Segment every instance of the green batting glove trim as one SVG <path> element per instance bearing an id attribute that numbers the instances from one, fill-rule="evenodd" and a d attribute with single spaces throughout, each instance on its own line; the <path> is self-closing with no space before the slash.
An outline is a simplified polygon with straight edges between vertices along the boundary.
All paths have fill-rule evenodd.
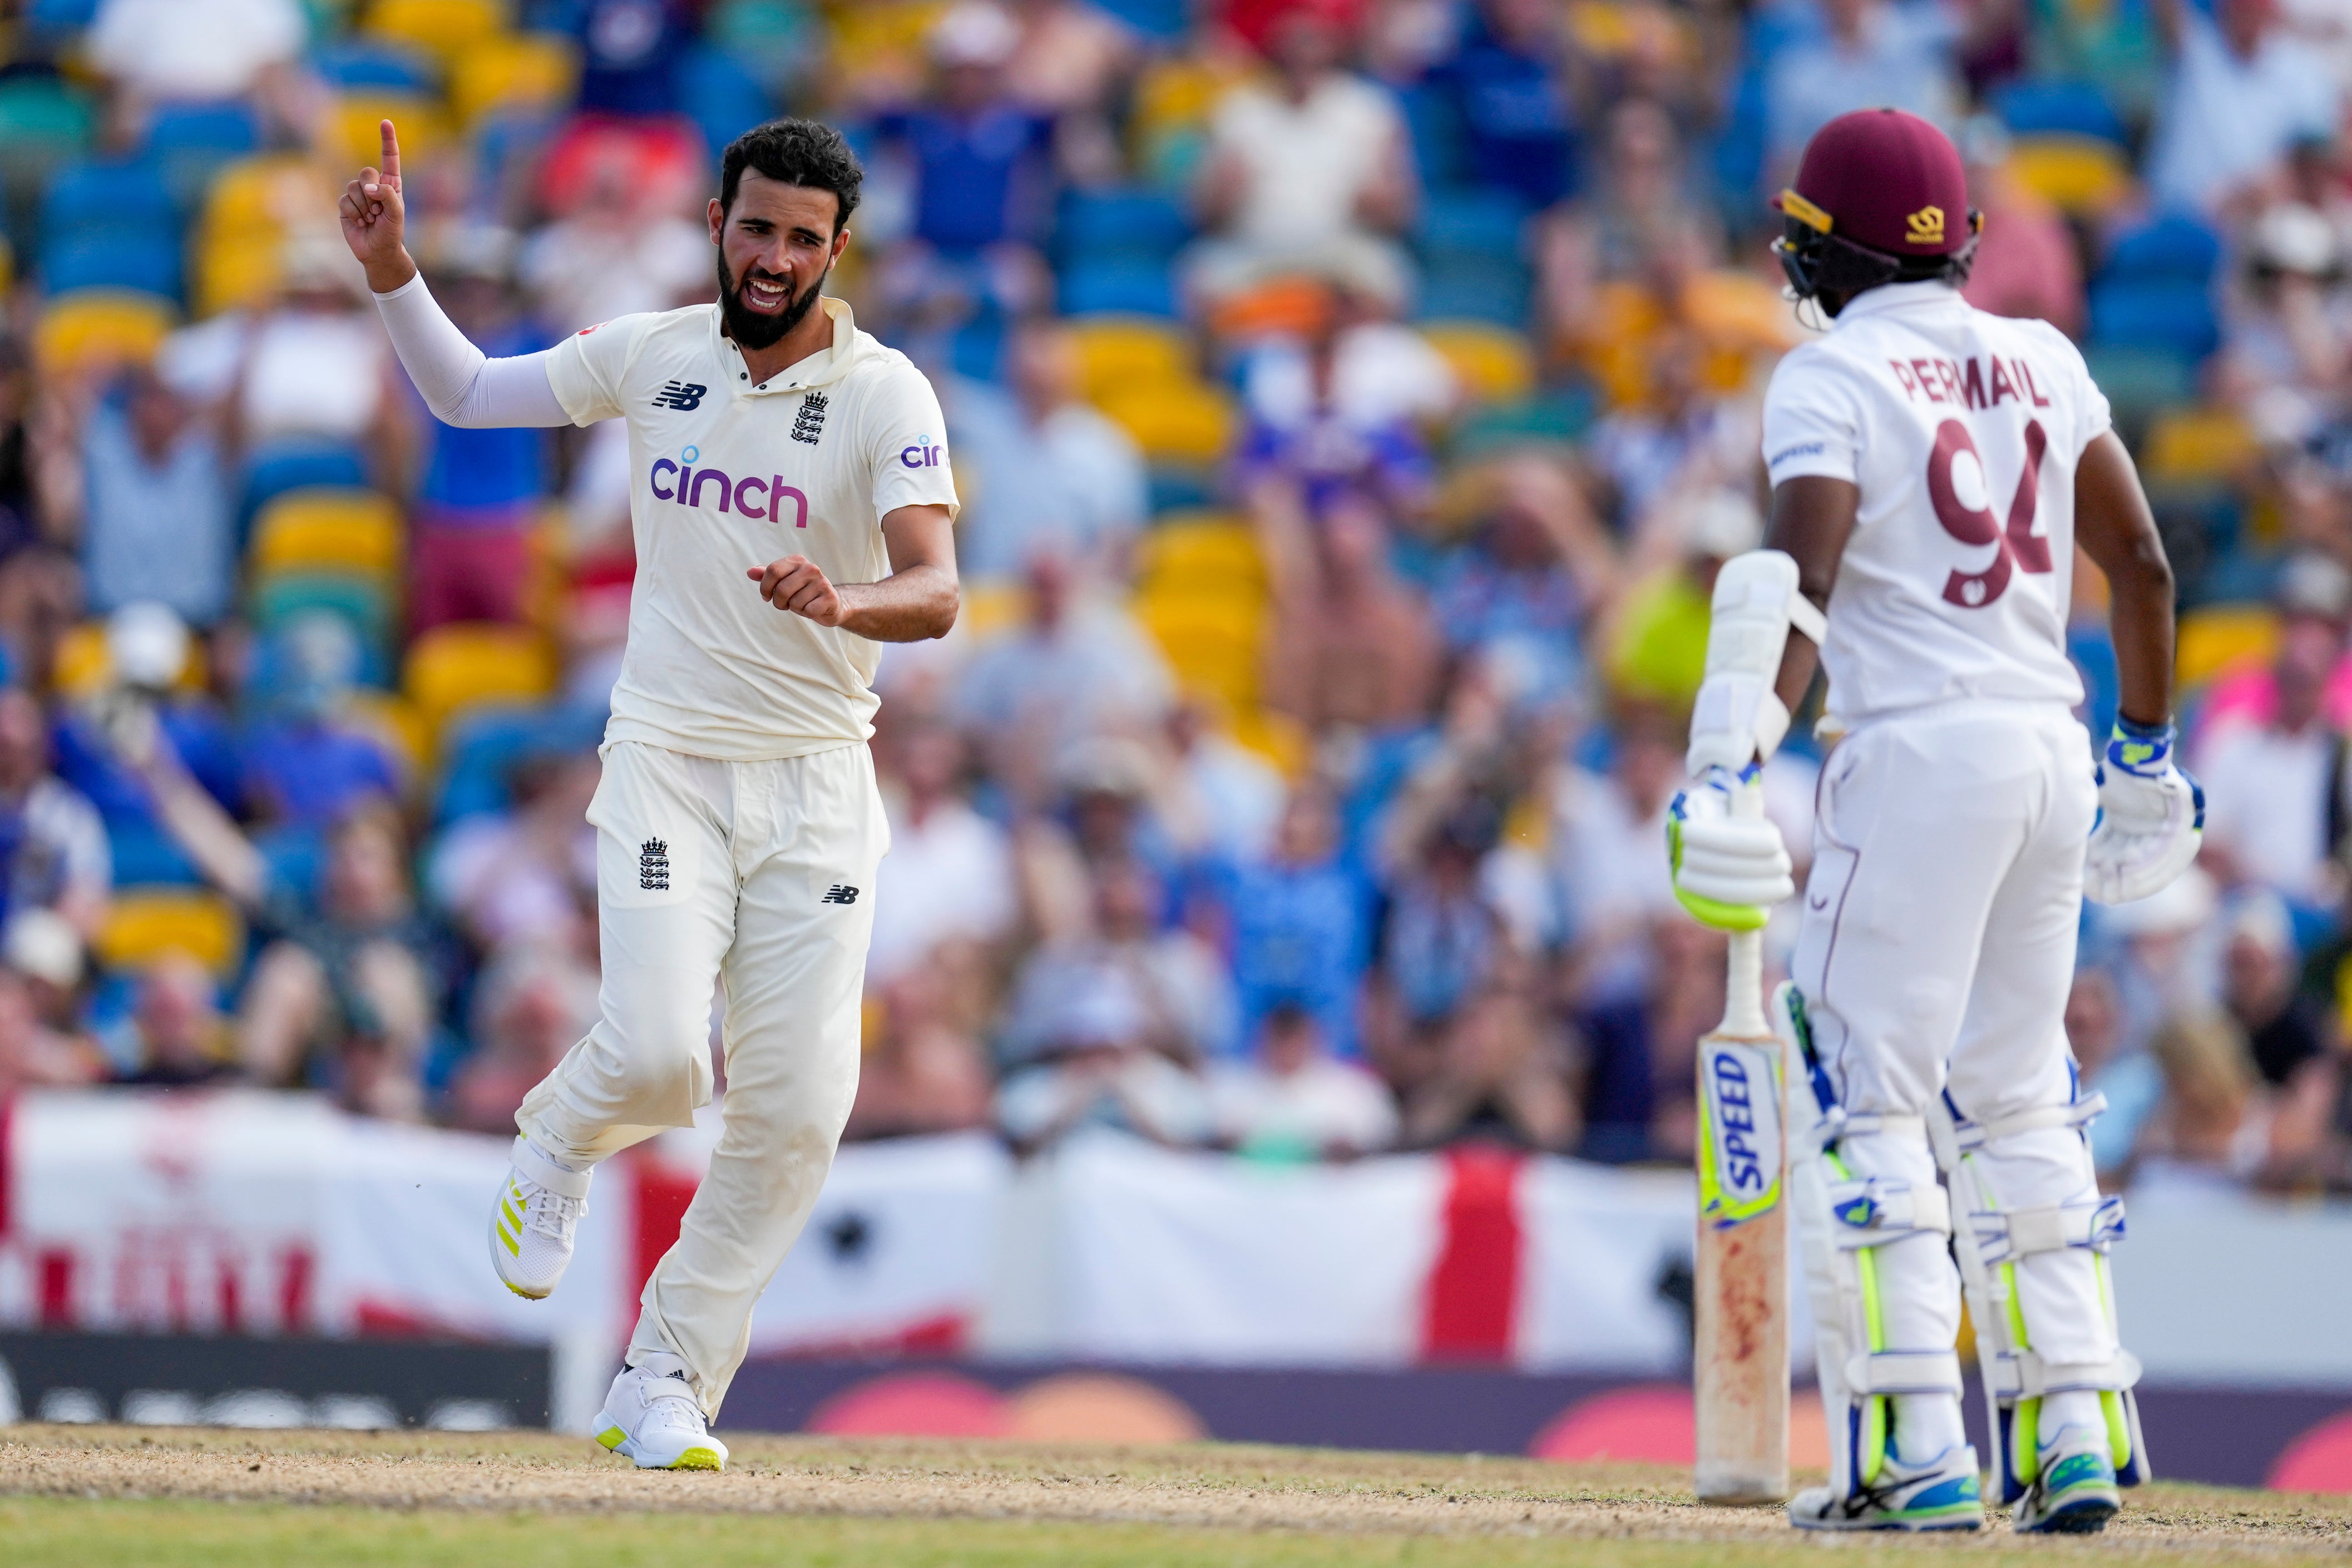
<path id="1" fill-rule="evenodd" d="M 1769 912 L 1766 906 L 1729 904 L 1688 893 L 1676 886 L 1675 896 L 1684 908 L 1704 925 L 1729 932 L 1748 932 L 1759 930 L 1769 923 Z"/>

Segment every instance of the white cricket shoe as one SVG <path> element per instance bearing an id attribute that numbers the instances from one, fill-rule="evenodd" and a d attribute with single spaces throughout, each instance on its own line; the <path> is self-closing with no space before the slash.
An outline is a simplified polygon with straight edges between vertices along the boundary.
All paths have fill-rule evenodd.
<path id="1" fill-rule="evenodd" d="M 2053 1441 L 2037 1446 L 2036 1478 L 2012 1509 L 2013 1526 L 2023 1533 L 2098 1533 L 2120 1510 L 2118 1482 L 2107 1432 L 2102 1427 L 2071 1424 L 2061 1430 Z"/>
<path id="2" fill-rule="evenodd" d="M 1839 1497 L 1828 1486 L 1805 1489 L 1788 1507 L 1790 1523 L 1799 1529 L 1828 1531 L 1946 1531 L 1979 1529 L 1983 1519 L 1977 1454 L 1972 1445 L 1958 1445 L 1917 1466 L 1907 1464 L 1890 1450 L 1874 1482 L 1855 1497 Z"/>
<path id="3" fill-rule="evenodd" d="M 632 1460 L 638 1469 L 723 1470 L 728 1452 L 725 1445 L 709 1433 L 705 1416 L 683 1369 L 662 1371 L 650 1367 L 625 1367 L 614 1381 L 596 1423 L 597 1441 L 604 1448 Z"/>
<path id="4" fill-rule="evenodd" d="M 586 1198 L 593 1171 L 573 1171 L 558 1164 L 525 1139 L 517 1137 L 510 1169 L 498 1197 L 489 1234 L 490 1255 L 499 1278 L 514 1294 L 534 1300 L 547 1297 L 560 1281 L 572 1253 L 577 1222 L 587 1211 Z"/>

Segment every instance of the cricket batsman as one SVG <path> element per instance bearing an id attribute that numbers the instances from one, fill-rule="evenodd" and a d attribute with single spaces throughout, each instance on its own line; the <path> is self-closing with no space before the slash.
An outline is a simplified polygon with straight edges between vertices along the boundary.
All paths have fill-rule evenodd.
<path id="1" fill-rule="evenodd" d="M 909 361 L 857 329 L 845 304 L 821 292 L 848 241 L 863 172 L 843 137 L 824 124 L 784 119 L 750 131 L 727 148 L 707 224 L 717 252 L 717 303 L 603 322 L 541 353 L 488 361 L 440 311 L 404 246 L 401 170 L 394 124 L 383 122 L 382 168 L 363 168 L 341 196 L 341 220 L 403 365 L 437 417 L 459 426 L 544 426 L 627 420 L 637 579 L 593 802 L 603 975 L 600 1020 L 521 1104 L 511 1166 L 492 1214 L 488 1249 L 499 1277 L 520 1296 L 545 1298 L 563 1275 L 597 1163 L 667 1128 L 687 1126 L 713 1092 L 707 1036 L 715 979 L 726 992 L 724 1133 L 679 1234 L 644 1289 L 641 1314 L 597 1425 L 598 1441 L 646 1469 L 723 1469 L 727 1448 L 708 1429 L 745 1354 L 750 1314 L 819 1196 L 855 1093 L 874 873 L 889 837 L 868 749 L 879 643 L 944 636 L 960 606 L 951 528 L 958 507 L 936 395 Z"/>
<path id="2" fill-rule="evenodd" d="M 1806 1530 L 1977 1529 L 1983 1521 L 1978 1456 L 1964 1436 L 1956 1340 L 1965 1285 L 1992 1416 L 1993 1475 L 2021 1531 L 2095 1532 L 2149 1470 L 2132 1393 L 2139 1365 L 2119 1344 L 2106 1254 L 2124 1231 L 2121 1200 L 2100 1196 L 2084 1130 L 2104 1102 L 2082 1090 L 2062 1026 L 2083 896 L 2116 903 L 2154 894 L 2194 860 L 2201 838 L 2201 794 L 2173 762 L 2173 579 L 2135 469 L 2078 350 L 2052 326 L 1986 315 L 1961 298 L 1979 226 L 1953 144 L 1925 119 L 1878 109 L 1832 120 L 1805 149 L 1775 247 L 1795 293 L 1829 320 L 1826 333 L 1784 357 L 1767 392 L 1764 454 L 1774 493 L 1767 548 L 1727 562 L 1715 589 L 1706 677 L 1693 715 L 1688 783 L 1670 816 L 1677 893 L 1701 920 L 1749 929 L 1794 889 L 1778 831 L 1731 808 L 1780 742 L 1820 663 L 1829 678 L 1815 844 L 1792 972 L 1771 1009 L 1790 1057 L 1791 1192 L 1818 1335 L 1818 1374 L 1831 1436 L 1832 1479 L 1790 1503 L 1791 1522 Z M 2108 579 L 2122 699 L 2115 730 L 2096 754 L 2072 712 L 2084 693 L 2063 644 L 2078 543 Z"/>

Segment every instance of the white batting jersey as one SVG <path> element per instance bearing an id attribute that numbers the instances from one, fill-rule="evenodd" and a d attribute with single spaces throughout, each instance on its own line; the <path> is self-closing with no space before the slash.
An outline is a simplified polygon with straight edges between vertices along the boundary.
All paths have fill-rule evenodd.
<path id="1" fill-rule="evenodd" d="M 833 345 L 755 385 L 714 304 L 621 318 L 572 335 L 551 353 L 548 380 L 575 424 L 625 416 L 631 448 L 633 530 L 637 561 L 624 664 L 613 695 L 607 740 L 635 740 L 724 761 L 803 756 L 869 738 L 879 644 L 771 606 L 746 572 L 790 553 L 808 557 L 835 583 L 877 581 L 890 573 L 880 518 L 908 504 L 957 505 L 940 407 L 930 384 L 906 357 L 856 329 L 848 306 L 829 297 L 819 303 L 833 320 Z"/>
<path id="2" fill-rule="evenodd" d="M 1917 283 L 1877 287 L 1847 303 L 1825 336 L 1800 346 L 1780 361 L 1765 399 L 1764 453 L 1771 483 L 1820 475 L 1854 482 L 1860 492 L 1859 514 L 1829 601 L 1822 661 L 1829 681 L 1828 712 L 1843 721 L 1954 699 L 1985 697 L 2079 704 L 2083 686 L 2063 649 L 2074 549 L 2074 478 L 2082 451 L 2110 424 L 2109 410 L 2074 344 L 2048 323 L 2000 318 L 1971 308 L 1947 284 Z"/>

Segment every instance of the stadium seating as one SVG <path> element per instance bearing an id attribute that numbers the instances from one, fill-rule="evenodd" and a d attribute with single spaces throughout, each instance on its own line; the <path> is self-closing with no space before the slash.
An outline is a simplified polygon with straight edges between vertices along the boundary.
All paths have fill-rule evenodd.
<path id="1" fill-rule="evenodd" d="M 334 133 L 331 143 L 338 156 L 353 168 L 381 162 L 381 122 L 388 118 L 396 123 L 403 153 L 411 156 L 430 155 L 450 138 L 451 129 L 436 100 L 421 96 L 372 89 L 343 94 L 331 111 Z"/>
<path id="2" fill-rule="evenodd" d="M 53 296 L 85 289 L 123 290 L 147 293 L 176 301 L 182 292 L 178 235 L 167 223 L 146 226 L 89 229 L 45 241 L 39 253 L 38 268 L 43 287 Z"/>
<path id="3" fill-rule="evenodd" d="M 2047 134 L 2021 139 L 2011 152 L 2010 170 L 2022 185 L 2072 217 L 2096 217 L 2114 210 L 2132 196 L 2137 186 L 2126 152 L 2111 141 L 2072 134 Z"/>
<path id="4" fill-rule="evenodd" d="M 260 142 L 260 129 L 256 110 L 244 103 L 159 105 L 147 129 L 146 146 L 160 166 L 175 206 L 185 210 L 201 195 L 222 163 L 254 153 Z"/>
<path id="5" fill-rule="evenodd" d="M 247 462 L 238 516 L 247 525 L 272 499 L 289 491 L 310 487 L 366 488 L 369 480 L 364 457 L 356 448 L 340 442 L 303 439 L 287 439 L 265 444 L 249 455 Z"/>
<path id="6" fill-rule="evenodd" d="M 312 57 L 312 67 L 329 84 L 344 90 L 371 89 L 425 96 L 432 94 L 439 73 L 438 63 L 417 47 L 381 38 L 347 38 L 318 49 Z M 468 57 L 482 50 L 468 51 Z"/>
<path id="7" fill-rule="evenodd" d="M 2078 80 L 2042 78 L 2012 80 L 1993 92 L 1990 107 L 2014 136 L 2060 135 L 2099 140 L 2122 147 L 2128 140 L 2126 127 L 2104 91 L 2094 83 Z"/>
<path id="8" fill-rule="evenodd" d="M 290 571 L 344 573 L 390 581 L 402 571 L 404 555 L 400 511 L 391 498 L 371 489 L 305 487 L 278 495 L 256 516 L 248 560 L 260 576 Z"/>
<path id="9" fill-rule="evenodd" d="M 1485 321 L 1423 321 L 1420 332 L 1444 357 L 1470 399 L 1481 402 L 1514 402 L 1526 397 L 1536 389 L 1535 352 L 1525 333 L 1513 327 Z"/>
<path id="10" fill-rule="evenodd" d="M 2251 428 L 2237 412 L 2224 408 L 2174 409 L 2157 419 L 2148 430 L 2139 465 L 2150 483 L 2179 485 L 2221 482 L 2234 476 L 2260 456 L 2260 446 Z"/>
<path id="11" fill-rule="evenodd" d="M 1200 382 L 1172 382 L 1111 389 L 1099 402 L 1104 413 L 1128 431 L 1151 462 L 1204 465 L 1223 455 L 1236 427 L 1236 415 L 1229 398 L 1212 386 Z"/>
<path id="12" fill-rule="evenodd" d="M 1181 329 L 1163 319 L 1106 315 L 1081 319 L 1070 328 L 1079 359 L 1082 393 L 1097 403 L 1112 389 L 1186 382 L 1192 378 L 1192 350 Z"/>
<path id="13" fill-rule="evenodd" d="M 51 300 L 44 307 L 34 333 L 36 363 L 47 373 L 72 372 L 116 364 L 148 362 L 176 322 L 177 312 L 168 298 L 142 292 L 88 289 Z"/>
<path id="14" fill-rule="evenodd" d="M 1139 578 L 1146 592 L 1176 595 L 1220 595 L 1250 600 L 1263 599 L 1266 582 L 1265 568 L 1254 536 L 1243 520 L 1226 514 L 1201 513 L 1163 517 L 1140 543 L 1138 563 Z"/>
<path id="15" fill-rule="evenodd" d="M 1128 313 L 1163 317 L 1177 315 L 1177 298 L 1170 267 L 1162 261 L 1148 256 L 1115 255 L 1084 258 L 1062 271 L 1058 278 L 1058 303 L 1064 314 Z"/>
<path id="16" fill-rule="evenodd" d="M 576 47 L 569 38 L 549 33 L 500 36 L 468 49 L 452 67 L 448 94 L 452 110 L 460 121 L 470 125 L 493 113 L 519 110 L 542 110 L 565 103 L 572 96 L 580 68 Z"/>
<path id="17" fill-rule="evenodd" d="M 245 925 L 235 906 L 216 893 L 182 886 L 119 887 L 93 946 L 99 958 L 110 968 L 133 972 L 168 955 L 182 952 L 199 960 L 217 977 L 227 978 L 241 964 L 245 949 Z"/>
<path id="18" fill-rule="evenodd" d="M 538 634 L 518 627 L 483 623 L 457 623 L 435 628 L 417 638 L 407 652 L 402 691 L 415 706 L 428 734 L 439 740 L 452 717 L 472 708 L 493 705 L 526 705 L 544 697 L 554 687 L 556 670 L 552 651 Z"/>
<path id="19" fill-rule="evenodd" d="M 2183 689 L 2195 687 L 2227 671 L 2264 664 L 2274 654 L 2278 638 L 2277 617 L 2268 606 L 2256 604 L 2215 604 L 2189 610 L 2180 616 L 2176 635 L 2176 680 Z"/>
<path id="20" fill-rule="evenodd" d="M 367 8 L 362 23 L 363 31 L 375 37 L 409 45 L 439 59 L 445 66 L 454 63 L 468 50 L 489 41 L 506 29 L 506 7 L 497 0 L 375 0 Z"/>

